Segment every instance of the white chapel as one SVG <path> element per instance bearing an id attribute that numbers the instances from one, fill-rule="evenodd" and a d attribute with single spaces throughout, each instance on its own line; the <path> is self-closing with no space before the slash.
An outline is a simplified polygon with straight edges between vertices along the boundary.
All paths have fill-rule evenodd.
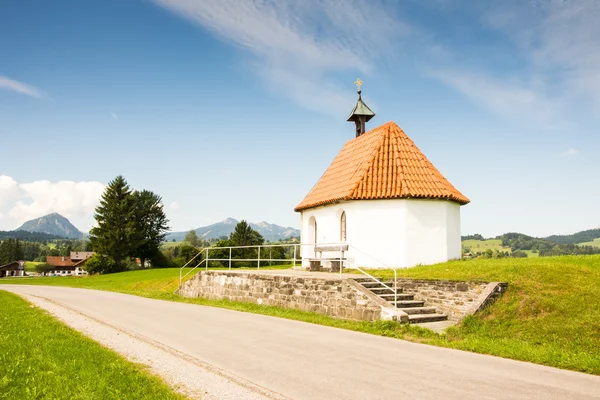
<path id="1" fill-rule="evenodd" d="M 365 124 L 375 115 L 361 99 L 360 78 L 356 83 L 358 87 L 358 101 L 347 120 L 356 124 L 356 137 L 346 143 L 325 172 L 295 210 L 300 213 L 303 266 L 308 267 L 311 260 L 321 257 L 325 260 L 337 257 L 333 252 L 335 247 L 330 245 L 344 243 L 344 266 L 351 267 L 384 268 L 388 267 L 403 268 L 442 262 L 461 258 L 461 234 L 460 207 L 471 202 L 443 176 L 396 123 L 389 122 L 365 132 Z"/>

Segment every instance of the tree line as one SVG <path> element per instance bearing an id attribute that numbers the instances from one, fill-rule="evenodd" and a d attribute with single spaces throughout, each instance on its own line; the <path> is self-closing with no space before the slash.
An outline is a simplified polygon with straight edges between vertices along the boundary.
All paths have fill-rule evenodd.
<path id="1" fill-rule="evenodd" d="M 60 240 L 55 240 L 47 244 L 25 241 L 13 238 L 8 238 L 0 241 L 0 258 L 4 264 L 15 261 L 21 260 L 41 262 L 46 262 L 47 256 L 69 256 L 72 251 L 90 251 L 89 243 L 81 240 L 70 240 L 66 239 Z M 52 242 L 52 248 L 50 245 Z"/>
<path id="2" fill-rule="evenodd" d="M 11 238 L 16 239 L 23 240 L 21 241 L 37 242 L 45 244 L 48 242 L 63 238 L 58 236 L 44 233 L 24 231 L 22 230 L 16 230 L 14 231 L 0 231 L 0 240 Z"/>

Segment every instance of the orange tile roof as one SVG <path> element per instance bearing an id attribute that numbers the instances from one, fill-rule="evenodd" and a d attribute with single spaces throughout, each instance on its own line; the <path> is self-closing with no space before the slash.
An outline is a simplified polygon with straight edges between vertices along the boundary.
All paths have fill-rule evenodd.
<path id="1" fill-rule="evenodd" d="M 455 188 L 432 164 L 395 122 L 388 122 L 352 140 L 348 141 L 320 179 L 305 198 L 294 210 L 297 211 L 345 200 L 416 198 L 445 199 L 457 202 L 463 206 L 471 201 Z"/>
<path id="2" fill-rule="evenodd" d="M 73 261 L 67 256 L 47 256 L 47 264 L 57 267 L 70 267 L 74 265 Z"/>

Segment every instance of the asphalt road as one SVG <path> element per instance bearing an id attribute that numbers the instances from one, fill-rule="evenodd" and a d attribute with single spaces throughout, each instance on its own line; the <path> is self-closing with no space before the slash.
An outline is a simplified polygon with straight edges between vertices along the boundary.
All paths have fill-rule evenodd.
<path id="1" fill-rule="evenodd" d="M 292 399 L 448 399 L 521 399 L 568 400 L 600 399 L 600 377 L 499 358 L 424 345 L 288 320 L 203 306 L 155 300 L 115 293 L 82 289 L 37 286 L 1 285 L 0 289 L 42 297 L 114 326 L 145 337 Z"/>

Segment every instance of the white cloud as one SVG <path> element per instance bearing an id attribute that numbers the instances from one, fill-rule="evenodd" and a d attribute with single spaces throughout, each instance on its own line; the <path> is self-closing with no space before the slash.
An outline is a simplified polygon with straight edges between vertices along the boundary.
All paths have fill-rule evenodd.
<path id="1" fill-rule="evenodd" d="M 595 0 L 565 1 L 560 0 L 538 1 L 511 0 L 498 3 L 467 4 L 479 12 L 485 27 L 490 28 L 489 34 L 499 34 L 496 42 L 505 41 L 510 48 L 502 50 L 507 54 L 498 58 L 495 46 L 489 49 L 490 55 L 479 51 L 474 55 L 455 49 L 448 49 L 452 56 L 440 61 L 430 57 L 430 69 L 436 72 L 431 75 L 463 94 L 472 101 L 508 118 L 529 121 L 546 127 L 560 123 L 576 113 L 589 111 L 593 107 L 600 111 L 600 56 L 597 50 L 600 46 L 600 2 Z M 508 62 L 509 68 L 501 63 Z"/>
<path id="2" fill-rule="evenodd" d="M 246 51 L 255 57 L 255 67 L 260 76 L 267 80 L 273 88 L 305 106 L 335 115 L 348 106 L 348 96 L 342 96 L 344 89 L 326 83 L 328 73 L 344 71 L 355 71 L 366 74 L 373 70 L 376 62 L 386 60 L 388 54 L 395 54 L 391 49 L 402 38 L 412 32 L 408 25 L 391 16 L 386 10 L 369 0 L 338 1 L 334 0 L 278 1 L 250 0 L 242 2 L 231 0 L 196 1 L 191 0 L 153 0 L 157 4 L 198 24 Z"/>
<path id="3" fill-rule="evenodd" d="M 181 208 L 180 204 L 176 201 L 170 202 L 169 209 L 173 210 L 177 210 Z"/>
<path id="4" fill-rule="evenodd" d="M 32 97 L 37 98 L 42 98 L 46 95 L 39 89 L 21 82 L 14 80 L 8 78 L 0 75 L 0 89 L 5 89 L 9 90 Z"/>
<path id="5" fill-rule="evenodd" d="M 567 157 L 575 156 L 575 155 L 579 154 L 579 151 L 573 148 L 569 148 L 569 149 L 565 151 L 560 153 L 560 156 Z"/>
<path id="6" fill-rule="evenodd" d="M 114 120 L 117 121 L 119 120 L 118 116 L 115 114 L 117 113 L 111 112 L 111 115 Z"/>
<path id="7" fill-rule="evenodd" d="M 556 120 L 557 115 L 562 106 L 559 101 L 548 97 L 532 86 L 524 83 L 511 82 L 475 72 L 463 70 L 432 70 L 428 70 L 428 75 L 437 79 L 456 90 L 475 103 L 505 117 L 534 122 L 545 127 L 551 127 Z"/>
<path id="8" fill-rule="evenodd" d="M 17 182 L 11 177 L 3 175 L 0 175 L 0 211 L 7 205 L 11 204 L 13 202 L 18 198 L 20 194 Z"/>
<path id="9" fill-rule="evenodd" d="M 56 212 L 68 218 L 81 229 L 91 226 L 93 222 L 93 214 L 106 185 L 102 183 L 92 181 L 88 182 L 58 181 L 60 182 L 38 181 L 27 183 L 17 183 L 13 178 L 6 176 L 0 176 L 0 214 L 4 215 L 1 221 L 0 229 L 10 230 L 14 229 L 26 221 L 51 213 Z"/>

